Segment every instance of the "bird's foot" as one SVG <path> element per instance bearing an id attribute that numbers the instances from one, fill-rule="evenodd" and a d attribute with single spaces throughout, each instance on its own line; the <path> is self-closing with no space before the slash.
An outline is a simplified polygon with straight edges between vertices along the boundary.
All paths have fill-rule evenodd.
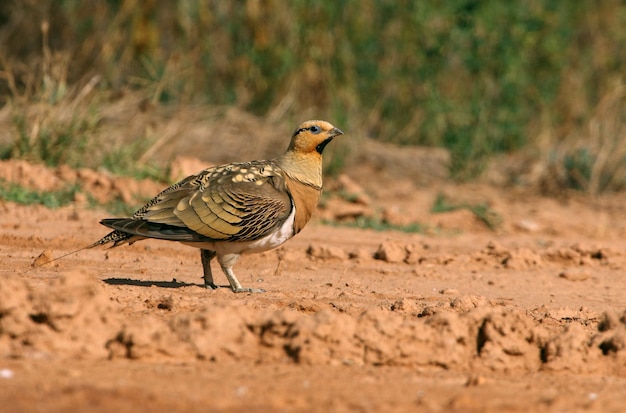
<path id="1" fill-rule="evenodd" d="M 231 290 L 235 293 L 263 293 L 267 291 L 263 289 L 251 288 L 238 287 L 232 288 L 231 286 Z M 213 290 L 220 288 L 220 286 L 219 286 L 214 283 L 205 283 L 204 286 L 205 288 Z"/>
<path id="2" fill-rule="evenodd" d="M 239 288 L 234 288 L 232 289 L 234 293 L 263 293 L 267 291 L 263 289 L 249 288 L 237 287 Z"/>

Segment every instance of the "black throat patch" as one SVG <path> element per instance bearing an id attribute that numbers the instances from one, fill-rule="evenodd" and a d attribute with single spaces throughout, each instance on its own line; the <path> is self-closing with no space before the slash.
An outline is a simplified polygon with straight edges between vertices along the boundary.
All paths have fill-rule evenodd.
<path id="1" fill-rule="evenodd" d="M 328 138 L 316 146 L 316 151 L 321 155 L 325 147 L 328 143 L 332 141 L 333 138 Z"/>

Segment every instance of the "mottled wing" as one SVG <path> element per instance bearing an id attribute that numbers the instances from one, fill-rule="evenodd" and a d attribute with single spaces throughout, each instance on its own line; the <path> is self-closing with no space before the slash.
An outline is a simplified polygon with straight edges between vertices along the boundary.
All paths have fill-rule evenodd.
<path id="1" fill-rule="evenodd" d="M 182 241 L 245 241 L 259 239 L 281 226 L 288 217 L 292 207 L 291 200 L 287 193 L 282 171 L 270 163 L 258 162 L 252 163 L 231 164 L 206 170 L 166 189 L 128 219 L 115 219 L 103 220 L 103 224 L 120 231 L 139 236 Z"/>

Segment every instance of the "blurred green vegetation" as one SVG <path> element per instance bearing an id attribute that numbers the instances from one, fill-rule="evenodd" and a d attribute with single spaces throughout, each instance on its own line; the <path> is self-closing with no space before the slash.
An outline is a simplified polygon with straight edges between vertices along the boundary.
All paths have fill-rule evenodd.
<path id="1" fill-rule="evenodd" d="M 79 187 L 71 185 L 57 191 L 40 191 L 29 189 L 14 183 L 0 180 L 0 199 L 27 205 L 34 204 L 40 204 L 52 209 L 59 208 L 72 202 L 77 192 L 79 192 Z"/>
<path id="2" fill-rule="evenodd" d="M 339 227 L 343 227 L 363 229 L 370 229 L 378 232 L 389 231 L 395 231 L 409 233 L 426 233 L 429 228 L 425 225 L 418 222 L 405 225 L 395 225 L 387 222 L 378 217 L 369 217 L 361 216 L 352 221 L 321 220 L 324 224 Z"/>
<path id="3" fill-rule="evenodd" d="M 463 0 L 394 1 L 378 0 L 342 1 L 279 0 L 205 1 L 110 0 L 106 1 L 51 0 L 29 1 L 9 0 L 0 4 L 0 104 L 34 95 L 42 87 L 52 102 L 70 85 L 82 83 L 96 75 L 103 77 L 98 87 L 113 91 L 131 87 L 149 91 L 152 103 L 170 104 L 185 103 L 232 105 L 274 121 L 297 122 L 309 116 L 327 118 L 348 131 L 384 141 L 407 145 L 444 146 L 452 153 L 451 173 L 458 179 L 474 178 L 485 168 L 487 160 L 495 154 L 524 149 L 565 172 L 564 184 L 595 192 L 626 187 L 625 106 L 626 48 L 626 3 L 620 0 L 575 1 L 531 0 L 493 1 Z M 48 83 L 59 66 L 64 74 L 53 86 Z M 63 145 L 66 140 L 60 135 L 47 141 Z M 71 120 L 79 132 L 85 127 L 81 120 Z M 599 124 L 596 134 L 589 132 L 592 124 Z M 38 151 L 50 150 L 44 143 Z"/>
<path id="4" fill-rule="evenodd" d="M 84 192 L 82 188 L 78 185 L 68 185 L 61 189 L 48 191 L 36 190 L 11 182 L 0 179 L 0 199 L 25 205 L 39 204 L 51 209 L 59 208 L 70 204 L 75 201 L 76 196 L 79 192 L 85 194 L 88 207 L 93 208 L 101 207 L 113 215 L 124 216 L 131 216 L 143 203 L 130 205 L 119 198 L 103 203 L 99 202 L 88 192 Z"/>

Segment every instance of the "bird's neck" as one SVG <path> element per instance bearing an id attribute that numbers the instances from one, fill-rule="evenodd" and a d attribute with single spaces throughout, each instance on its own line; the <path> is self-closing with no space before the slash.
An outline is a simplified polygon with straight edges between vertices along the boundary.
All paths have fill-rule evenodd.
<path id="1" fill-rule="evenodd" d="M 290 150 L 276 160 L 279 165 L 285 172 L 291 178 L 298 181 L 303 184 L 310 186 L 320 191 L 322 187 L 322 156 L 316 153 L 309 153 L 305 154 Z"/>

